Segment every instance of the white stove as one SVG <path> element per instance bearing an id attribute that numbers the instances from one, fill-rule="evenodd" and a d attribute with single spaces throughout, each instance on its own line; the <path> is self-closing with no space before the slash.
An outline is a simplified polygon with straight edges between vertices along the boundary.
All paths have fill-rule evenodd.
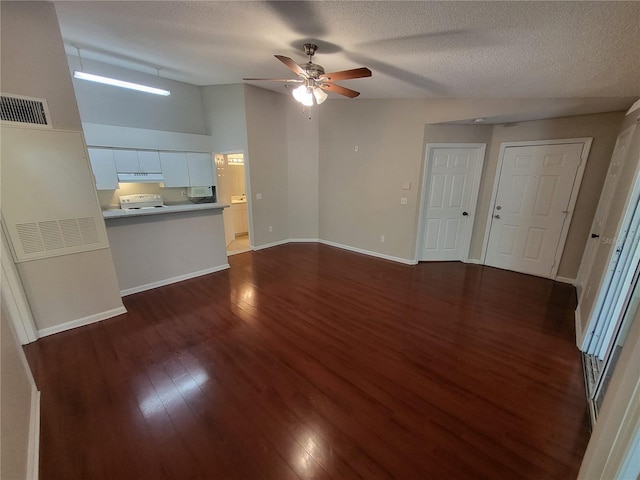
<path id="1" fill-rule="evenodd" d="M 120 203 L 120 208 L 124 210 L 141 209 L 161 208 L 165 206 L 161 195 L 155 194 L 134 194 L 132 195 L 124 195 L 119 197 Z"/>

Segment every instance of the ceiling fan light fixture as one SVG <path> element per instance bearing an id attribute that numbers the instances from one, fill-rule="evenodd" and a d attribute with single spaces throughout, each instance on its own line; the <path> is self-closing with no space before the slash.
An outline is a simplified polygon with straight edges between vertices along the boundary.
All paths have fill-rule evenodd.
<path id="1" fill-rule="evenodd" d="M 293 95 L 296 100 L 306 106 L 313 106 L 313 96 L 309 88 L 305 85 L 302 85 L 293 90 Z"/>
<path id="2" fill-rule="evenodd" d="M 321 88 L 317 87 L 313 89 L 313 94 L 318 105 L 322 104 L 327 98 L 328 96 L 326 92 L 324 92 Z"/>

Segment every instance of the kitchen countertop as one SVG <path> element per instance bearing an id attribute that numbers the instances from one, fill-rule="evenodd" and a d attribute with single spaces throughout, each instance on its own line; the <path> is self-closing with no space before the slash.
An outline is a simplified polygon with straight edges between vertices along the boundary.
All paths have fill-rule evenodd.
<path id="1" fill-rule="evenodd" d="M 171 204 L 156 208 L 136 209 L 124 210 L 119 208 L 103 209 L 103 216 L 106 220 L 116 218 L 132 217 L 174 213 L 190 211 L 221 209 L 228 208 L 229 204 L 219 203 L 202 203 L 198 204 L 190 203 L 182 203 L 178 204 Z"/>

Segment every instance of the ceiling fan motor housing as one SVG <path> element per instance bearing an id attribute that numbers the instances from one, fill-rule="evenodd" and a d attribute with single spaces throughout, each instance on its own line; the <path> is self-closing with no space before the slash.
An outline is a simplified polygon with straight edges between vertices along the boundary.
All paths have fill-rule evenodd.
<path id="1" fill-rule="evenodd" d="M 309 44 L 304 44 L 303 47 L 306 55 L 311 56 L 313 56 L 318 48 L 317 45 L 308 43 Z"/>
<path id="2" fill-rule="evenodd" d="M 309 62 L 310 63 L 300 64 L 301 68 L 306 72 L 309 77 L 316 79 L 321 75 L 323 75 L 325 72 L 324 68 L 320 65 Z"/>

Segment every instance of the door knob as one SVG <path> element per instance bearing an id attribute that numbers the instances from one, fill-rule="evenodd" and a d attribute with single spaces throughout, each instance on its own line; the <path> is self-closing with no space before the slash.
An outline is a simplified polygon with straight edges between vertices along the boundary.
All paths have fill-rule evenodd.
<path id="1" fill-rule="evenodd" d="M 464 216 L 468 216 L 468 212 L 465 211 L 461 214 Z"/>
<path id="2" fill-rule="evenodd" d="M 592 233 L 591 236 L 592 240 L 594 238 L 599 238 L 600 236 L 600 235 Z"/>
<path id="3" fill-rule="evenodd" d="M 496 205 L 496 210 L 501 210 L 502 207 L 499 205 L 497 207 Z"/>
<path id="4" fill-rule="evenodd" d="M 494 218 L 499 219 L 500 219 L 500 215 L 494 215 Z"/>

